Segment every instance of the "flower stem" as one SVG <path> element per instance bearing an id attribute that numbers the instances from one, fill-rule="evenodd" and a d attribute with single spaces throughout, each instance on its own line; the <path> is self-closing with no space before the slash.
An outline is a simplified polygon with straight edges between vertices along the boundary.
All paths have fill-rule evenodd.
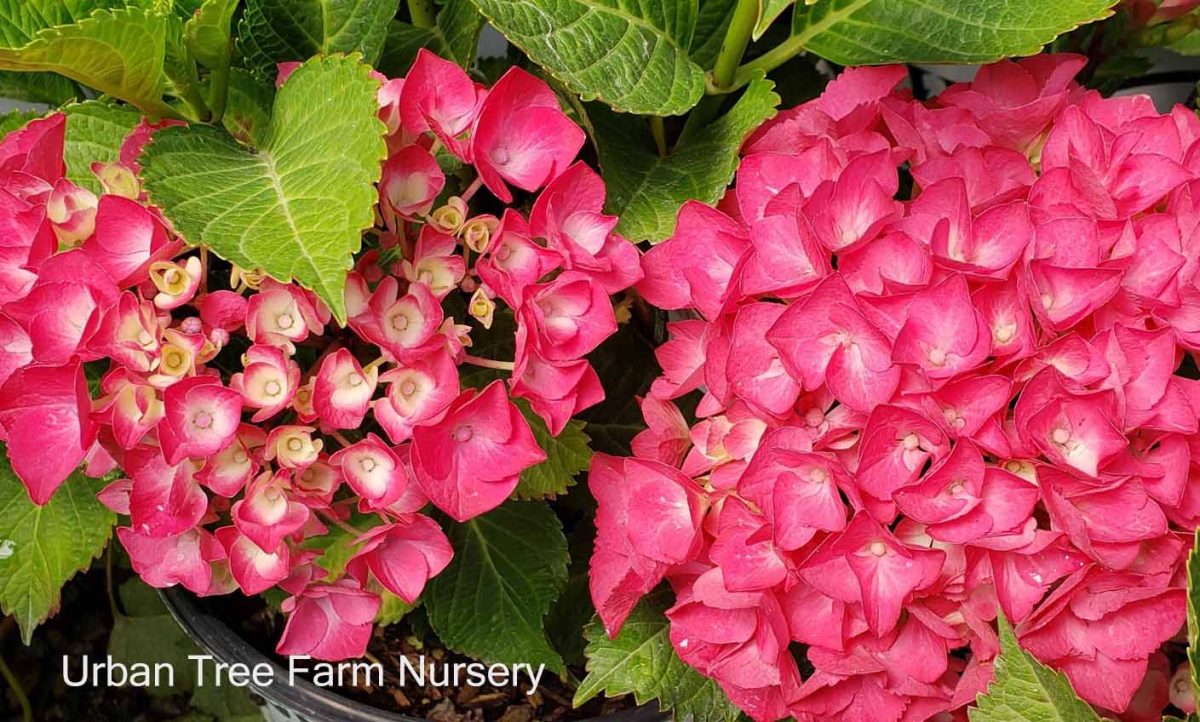
<path id="1" fill-rule="evenodd" d="M 114 620 L 121 614 L 115 594 L 115 587 L 113 575 L 113 568 L 114 564 L 111 540 L 105 550 L 105 560 L 104 564 L 105 580 L 105 589 L 110 609 L 111 614 Z"/>
<path id="2" fill-rule="evenodd" d="M 347 439 L 346 440 L 345 436 L 338 431 L 331 431 L 328 435 L 336 441 L 343 447 L 349 447 L 354 444 Z"/>
<path id="3" fill-rule="evenodd" d="M 477 366 L 496 370 L 511 371 L 515 370 L 515 363 L 511 361 L 502 361 L 478 357 L 467 354 L 463 358 L 464 362 Z"/>
<path id="4" fill-rule="evenodd" d="M 412 25 L 419 28 L 431 28 L 436 26 L 436 15 L 433 0 L 408 0 L 408 6 Z"/>
<path id="5" fill-rule="evenodd" d="M 475 180 L 468 186 L 460 196 L 460 197 L 464 203 L 469 201 L 482 185 L 482 180 L 481 176 L 477 176 Z"/>
<path id="6" fill-rule="evenodd" d="M 738 0 L 735 9 L 711 73 L 713 86 L 720 92 L 727 92 L 732 84 L 758 18 L 759 0 Z"/>
<path id="7" fill-rule="evenodd" d="M 751 61 L 738 68 L 730 85 L 723 91 L 728 92 L 745 86 L 759 72 L 766 73 L 781 65 L 802 51 L 808 39 L 807 35 L 794 35 L 787 40 Z"/>
<path id="8" fill-rule="evenodd" d="M 373 369 L 381 366 L 388 361 L 385 356 L 381 356 L 376 359 L 363 367 L 363 373 L 369 373 Z"/>
<path id="9" fill-rule="evenodd" d="M 665 134 L 664 120 L 662 116 L 652 116 L 650 119 L 650 126 L 660 158 L 666 156 L 668 152 Z"/>
<path id="10" fill-rule="evenodd" d="M 33 717 L 31 705 L 25 692 L 17 679 L 8 666 L 2 656 L 0 656 L 0 675 L 6 682 L 22 710 L 22 718 L 23 722 L 33 722 Z"/>
<path id="11" fill-rule="evenodd" d="M 343 521 L 328 511 L 317 509 L 316 511 L 318 515 L 335 526 L 357 537 L 363 536 L 364 532 Z"/>

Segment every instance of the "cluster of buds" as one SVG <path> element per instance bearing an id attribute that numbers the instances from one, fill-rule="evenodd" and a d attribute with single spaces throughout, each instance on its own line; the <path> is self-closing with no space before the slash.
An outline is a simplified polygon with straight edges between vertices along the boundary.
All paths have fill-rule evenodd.
<path id="1" fill-rule="evenodd" d="M 1067 676 L 1082 698 L 1127 722 L 1159 719 L 1170 695 L 1188 685 L 1168 685 L 1173 672 L 1160 648 L 1185 622 L 1184 559 L 1200 517 L 1200 388 L 1194 363 L 1200 340 L 1200 122 L 1185 107 L 1160 115 L 1146 96 L 1105 99 L 1072 81 L 1085 59 L 1050 55 L 994 64 L 926 103 L 895 87 L 907 76 L 900 67 L 848 69 L 816 100 L 777 115 L 746 142 L 734 189 L 714 208 L 692 203 L 681 208 L 674 236 L 645 254 L 639 290 L 650 303 L 679 314 L 657 356 L 663 370 L 641 407 L 648 429 L 635 439 L 633 457 L 594 456 L 588 484 L 599 502 L 591 597 L 610 634 L 616 634 L 637 600 L 665 579 L 677 594 L 669 616 L 671 640 L 681 659 L 712 678 L 755 720 L 961 720 L 993 675 L 999 613 L 1015 624 L 1021 645 Z M 699 396 L 695 423 L 688 423 L 674 399 Z M 803 678 L 796 649 L 813 671 Z"/>
<path id="2" fill-rule="evenodd" d="M 388 156 L 379 186 L 377 241 L 358 260 L 347 284 L 348 329 L 332 325 L 329 309 L 310 291 L 235 266 L 227 285 L 209 253 L 185 244 L 141 192 L 136 157 L 158 127 L 142 123 L 126 141 L 119 162 L 93 167 L 105 191 L 98 197 L 64 178 L 64 115 L 35 120 L 0 143 L 1 202 L 6 225 L 0 262 L 0 430 L 13 467 L 36 503 L 44 503 L 82 463 L 90 476 L 120 475 L 100 493 L 101 502 L 129 520 L 116 530 L 137 574 L 154 587 L 177 585 L 203 595 L 284 589 L 289 618 L 278 651 L 334 660 L 363 654 L 384 591 L 412 603 L 454 553 L 439 525 L 421 511 L 431 504 L 460 522 L 493 509 L 510 497 L 522 472 L 547 458 L 513 397 L 522 397 L 555 435 L 575 413 L 604 398 L 596 373 L 585 357 L 618 328 L 610 296 L 640 280 L 637 251 L 613 231 L 617 219 L 601 214 L 605 188 L 596 174 L 574 159 L 585 139 L 544 82 L 514 68 L 489 89 L 475 83 L 457 66 L 423 51 L 406 78 L 380 78 L 379 117 L 387 127 Z M 335 529 L 356 534 L 344 574 L 328 575 L 308 541 Z M 497 216 L 471 214 L 469 202 L 482 187 L 506 205 L 515 200 L 511 188 L 541 192 L 528 219 L 512 207 Z M 434 208 L 447 182 L 435 156 L 441 151 L 476 169 L 478 181 Z M 504 314 L 512 360 L 471 356 L 472 339 L 504 332 L 495 320 Z M 463 363 L 497 369 L 499 378 L 480 390 L 459 383 Z"/>

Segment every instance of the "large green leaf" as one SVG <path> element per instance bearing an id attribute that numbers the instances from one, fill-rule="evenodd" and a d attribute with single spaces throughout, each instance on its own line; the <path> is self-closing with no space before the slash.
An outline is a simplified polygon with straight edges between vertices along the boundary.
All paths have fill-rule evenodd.
<path id="1" fill-rule="evenodd" d="M 75 474 L 68 478 L 45 505 L 37 506 L 31 502 L 23 485 L 5 460 L 0 466 L 0 611 L 15 618 L 20 628 L 23 641 L 28 644 L 35 627 L 58 609 L 61 587 L 79 571 L 85 569 L 104 548 L 116 519 L 114 514 L 98 502 L 95 495 L 105 483 Z"/>
<path id="2" fill-rule="evenodd" d="M 696 25 L 697 0 L 473 0 L 496 29 L 585 100 L 598 99 L 620 111 L 656 115 L 679 115 L 693 106 L 704 92 L 704 72 L 687 54 Z"/>
<path id="3" fill-rule="evenodd" d="M 584 630 L 587 641 L 587 675 L 575 692 L 574 703 L 577 707 L 601 693 L 613 697 L 632 693 L 640 705 L 657 698 L 661 710 L 672 711 L 675 719 L 690 719 L 694 722 L 732 722 L 739 718 L 739 711 L 728 699 L 714 681 L 705 677 L 679 659 L 669 639 L 669 625 L 664 613 L 669 605 L 669 595 L 659 592 L 645 599 L 633 610 L 615 639 L 609 639 L 598 619 L 594 621 Z"/>
<path id="4" fill-rule="evenodd" d="M 274 78 L 276 63 L 286 61 L 304 61 L 317 54 L 345 53 L 358 52 L 371 64 L 377 61 L 382 50 L 390 22 L 397 12 L 399 0 L 248 0 L 240 23 L 237 42 L 249 67 L 260 73 Z"/>
<path id="5" fill-rule="evenodd" d="M 132 107 L 96 101 L 85 101 L 67 106 L 62 110 L 67 117 L 64 150 L 68 178 L 73 182 L 98 194 L 101 190 L 100 183 L 91 170 L 91 163 L 96 162 L 106 163 L 118 161 L 120 148 L 125 138 L 139 122 L 140 114 Z"/>
<path id="6" fill-rule="evenodd" d="M 672 233 L 678 208 L 685 201 L 692 199 L 712 204 L 718 200 L 733 177 L 739 161 L 738 151 L 743 141 L 755 127 L 775 114 L 778 98 L 770 81 L 760 78 L 752 82 L 730 111 L 679 144 L 665 158 L 655 151 L 643 119 L 616 114 L 595 105 L 590 113 L 595 130 L 595 139 L 608 190 L 607 211 L 621 218 L 617 230 L 632 241 L 661 241 Z"/>
<path id="7" fill-rule="evenodd" d="M 362 230 L 373 224 L 374 188 L 386 150 L 382 135 L 386 129 L 376 116 L 378 82 L 368 76 L 369 67 L 352 57 L 335 56 L 312 59 L 299 67 L 276 95 L 271 119 L 258 152 L 244 148 L 220 130 L 204 126 L 174 127 L 159 131 L 141 157 L 144 179 L 151 201 L 161 207 L 174 226 L 190 243 L 206 245 L 221 257 L 245 268 L 259 268 L 280 281 L 295 280 L 320 295 L 340 322 L 345 322 L 343 287 L 354 254 L 360 247 Z"/>
<path id="8" fill-rule="evenodd" d="M 564 493 L 575 484 L 574 476 L 588 467 L 591 457 L 588 437 L 584 432 L 584 422 L 571 419 L 557 437 L 552 435 L 544 420 L 532 411 L 525 400 L 517 398 L 516 403 L 529 423 L 538 444 L 547 454 L 546 460 L 522 472 L 519 483 L 513 493 L 518 499 L 551 498 Z"/>
<path id="9" fill-rule="evenodd" d="M 0 98 L 53 106 L 57 106 L 77 98 L 79 91 L 75 83 L 68 78 L 52 73 L 0 71 Z"/>
<path id="10" fill-rule="evenodd" d="M 842 65 L 914 62 L 982 63 L 1009 56 L 1034 54 L 1060 34 L 1109 15 L 1116 0 L 952 0 L 822 0 L 814 4 L 797 4 L 793 12 L 792 43 Z"/>
<path id="11" fill-rule="evenodd" d="M 173 113 L 161 100 L 164 89 L 164 62 L 169 24 L 167 16 L 158 11 L 131 6 L 127 8 L 97 9 L 85 17 L 80 13 L 59 12 L 41 20 L 42 27 L 24 39 L 21 34 L 39 27 L 37 22 L 29 19 L 30 13 L 23 14 L 16 22 L 10 14 L 0 25 L 0 32 L 4 37 L 4 46 L 0 48 L 0 70 L 47 71 L 57 73 L 102 92 L 127 101 L 154 115 Z M 11 12 L 14 0 L 9 0 L 0 9 Z M 82 8 L 88 3 L 65 3 Z M 67 24 L 52 24 L 61 19 Z"/>
<path id="12" fill-rule="evenodd" d="M 490 512 L 461 524 L 450 522 L 446 530 L 456 554 L 450 565 L 430 582 L 423 597 L 430 624 L 444 643 L 453 650 L 491 663 L 543 663 L 558 673 L 565 672 L 562 659 L 549 642 L 543 627 L 545 616 L 566 583 L 569 554 L 560 523 L 546 503 L 510 501 Z"/>
<path id="13" fill-rule="evenodd" d="M 1043 665 L 1030 654 L 1021 648 L 1010 624 L 1001 613 L 998 620 L 1001 651 L 995 662 L 995 680 L 990 684 L 986 694 L 979 695 L 975 707 L 968 710 L 969 719 L 974 722 L 1100 722 L 1100 718 L 1087 703 L 1078 698 L 1067 679 L 1060 673 Z"/>

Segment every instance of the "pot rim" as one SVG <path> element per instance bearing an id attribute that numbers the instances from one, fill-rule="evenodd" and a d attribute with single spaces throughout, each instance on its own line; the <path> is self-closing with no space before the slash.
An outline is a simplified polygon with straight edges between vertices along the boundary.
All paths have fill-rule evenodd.
<path id="1" fill-rule="evenodd" d="M 186 634 L 206 652 L 223 663 L 240 662 L 253 666 L 266 662 L 272 668 L 274 680 L 287 679 L 286 670 L 274 660 L 256 649 L 200 603 L 194 595 L 178 587 L 157 590 L 167 609 Z M 330 689 L 321 688 L 300 677 L 294 684 L 278 683 L 263 687 L 249 685 L 255 693 L 274 704 L 299 714 L 311 722 L 428 722 L 427 718 L 418 718 L 387 711 L 352 700 Z M 655 701 L 640 707 L 589 719 L 580 722 L 667 722 L 671 716 L 659 713 Z"/>

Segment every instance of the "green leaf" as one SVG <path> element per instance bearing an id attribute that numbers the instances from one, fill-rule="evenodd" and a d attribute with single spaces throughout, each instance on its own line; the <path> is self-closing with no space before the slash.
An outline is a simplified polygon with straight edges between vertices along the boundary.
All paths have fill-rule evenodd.
<path id="1" fill-rule="evenodd" d="M 824 0 L 812 5 L 797 4 L 793 12 L 792 38 L 789 42 L 842 65 L 933 62 L 982 63 L 1010 56 L 1035 54 L 1058 35 L 1108 16 L 1115 0 L 941 0 Z"/>
<path id="2" fill-rule="evenodd" d="M 569 666 L 583 665 L 586 640 L 583 631 L 596 613 L 590 597 L 589 580 L 589 567 L 594 543 L 595 529 L 591 521 L 581 520 L 575 523 L 568 540 L 568 546 L 571 560 L 568 570 L 568 580 L 562 592 L 548 613 L 545 624 L 549 638 Z"/>
<path id="3" fill-rule="evenodd" d="M 238 0 L 204 0 L 196 14 L 185 23 L 184 32 L 188 47 L 197 61 L 209 68 L 227 67 L 229 60 L 232 18 L 238 6 Z"/>
<path id="4" fill-rule="evenodd" d="M 195 662 L 187 659 L 188 655 L 201 654 L 199 648 L 186 635 L 161 603 L 155 591 L 136 578 L 131 578 L 120 586 L 119 594 L 126 613 L 115 614 L 108 644 L 108 652 L 116 662 L 128 665 L 138 663 L 152 665 L 162 663 L 171 665 L 174 670 L 174 684 L 168 685 L 164 676 L 162 686 L 152 685 L 146 689 L 149 694 L 159 697 L 192 690 L 195 686 Z"/>
<path id="5" fill-rule="evenodd" d="M 486 19 L 510 41 L 585 100 L 599 99 L 618 111 L 658 115 L 678 115 L 691 108 L 701 97 L 705 88 L 704 72 L 688 55 L 697 19 L 697 0 L 473 0 Z"/>
<path id="6" fill-rule="evenodd" d="M 737 4 L 737 0 L 700 0 L 695 31 L 690 48 L 691 60 L 703 68 L 711 67 L 719 53 L 721 45 Z"/>
<path id="7" fill-rule="evenodd" d="M 226 107 L 221 119 L 223 127 L 239 142 L 256 147 L 262 146 L 266 141 L 266 131 L 270 126 L 271 111 L 275 96 L 275 89 L 273 83 L 247 70 L 240 68 L 231 68 L 226 101 Z"/>
<path id="8" fill-rule="evenodd" d="M 757 41 L 778 17 L 781 14 L 790 6 L 796 2 L 796 0 L 760 0 L 760 10 L 758 19 L 752 33 L 752 38 Z"/>
<path id="9" fill-rule="evenodd" d="M 44 27 L 22 45 L 8 45 L 13 25 L 5 33 L 5 47 L 0 47 L 0 70 L 47 71 L 58 73 L 101 92 L 132 103 L 151 115 L 173 114 L 172 110 L 162 102 L 168 23 L 167 17 L 159 12 L 135 7 L 110 9 L 100 9 L 74 23 Z"/>
<path id="10" fill-rule="evenodd" d="M 1200 549 L 1196 548 L 1200 541 L 1200 528 L 1194 534 L 1193 545 L 1187 560 L 1187 582 L 1188 594 L 1187 607 L 1188 655 L 1191 671 L 1191 680 L 1194 699 L 1200 699 Z"/>
<path id="11" fill-rule="evenodd" d="M 249 68 L 269 78 L 274 78 L 277 62 L 306 60 L 317 54 L 360 53 L 368 63 L 374 64 L 382 51 L 390 22 L 397 12 L 399 0 L 247 0 L 244 13 L 240 22 L 237 43 Z"/>
<path id="12" fill-rule="evenodd" d="M 66 77 L 52 73 L 0 71 L 0 98 L 53 106 L 61 105 L 77 98 L 79 91 L 75 83 Z"/>
<path id="13" fill-rule="evenodd" d="M 42 117 L 43 113 L 36 111 L 13 110 L 6 113 L 0 114 L 0 138 L 18 129 L 23 127 L 30 121 L 36 118 Z"/>
<path id="14" fill-rule="evenodd" d="M 588 673 L 576 691 L 573 705 L 579 706 L 601 693 L 611 698 L 632 693 L 639 705 L 658 698 L 661 711 L 672 711 L 675 719 L 691 719 L 695 722 L 721 721 L 732 722 L 739 718 L 739 711 L 728 699 L 713 680 L 706 678 L 678 658 L 669 639 L 669 625 L 664 613 L 669 605 L 669 594 L 658 592 L 643 600 L 632 612 L 615 639 L 609 639 L 597 618 L 584 630 L 588 643 L 586 650 Z"/>
<path id="15" fill-rule="evenodd" d="M 461 524 L 450 522 L 445 529 L 456 553 L 450 565 L 430 582 L 423 597 L 429 620 L 438 637 L 452 650 L 492 663 L 543 663 L 560 675 L 565 669 L 561 658 L 547 639 L 542 620 L 566 583 L 569 557 L 561 525 L 553 511 L 543 502 L 509 502 L 490 512 Z"/>
<path id="16" fill-rule="evenodd" d="M 711 204 L 718 200 L 733 177 L 739 161 L 738 152 L 742 143 L 752 130 L 774 114 L 778 99 L 771 82 L 760 77 L 753 81 L 728 113 L 695 133 L 662 158 L 655 151 L 644 119 L 618 115 L 594 105 L 590 113 L 595 129 L 595 139 L 608 188 L 607 211 L 621 218 L 617 230 L 631 241 L 661 241 L 672 233 L 678 208 L 684 201 L 692 199 Z"/>
<path id="17" fill-rule="evenodd" d="M 19 481 L 6 460 L 0 466 L 0 611 L 15 618 L 20 628 L 23 642 L 29 644 L 34 628 L 58 609 L 61 587 L 103 551 L 116 521 L 115 515 L 97 501 L 95 494 L 105 485 L 106 481 L 89 479 L 77 473 L 71 475 L 45 505 L 39 507 L 31 502 L 23 484 Z"/>
<path id="18" fill-rule="evenodd" d="M 995 679 L 989 686 L 986 694 L 979 695 L 975 707 L 968 710 L 970 722 L 1044 722 L 1050 720 L 1062 722 L 1100 722 L 1100 718 L 1087 703 L 1078 698 L 1065 676 L 1045 666 L 1020 647 L 1012 627 L 1001 613 L 998 620 L 1001 651 L 995 663 Z"/>
<path id="19" fill-rule="evenodd" d="M 419 50 L 425 48 L 464 67 L 469 67 L 475 59 L 479 39 L 485 20 L 470 0 L 447 0 L 437 15 L 435 26 L 427 28 L 417 27 L 403 21 L 395 20 L 390 24 L 384 48 L 377 67 L 383 74 L 393 77 L 406 75 Z"/>
<path id="20" fill-rule="evenodd" d="M 513 496 L 519 499 L 551 498 L 564 493 L 575 484 L 575 475 L 587 468 L 590 462 L 592 452 L 589 446 L 589 438 L 584 432 L 584 422 L 574 419 L 570 420 L 557 438 L 551 434 L 544 420 L 532 411 L 525 399 L 513 399 L 532 428 L 535 440 L 546 453 L 546 460 L 523 471 Z"/>
<path id="21" fill-rule="evenodd" d="M 378 195 L 374 187 L 386 149 L 382 136 L 385 128 L 376 116 L 378 82 L 368 76 L 369 67 L 350 56 L 312 59 L 297 69 L 276 95 L 270 123 L 258 152 L 250 151 L 219 130 L 205 126 L 173 127 L 158 131 L 141 158 L 144 179 L 150 198 L 189 242 L 204 245 L 223 258 L 245 268 L 260 268 L 279 281 L 295 280 L 318 294 L 343 324 L 346 317 L 343 294 L 345 278 L 361 242 L 361 232 L 373 224 L 373 208 Z"/>
<path id="22" fill-rule="evenodd" d="M 447 0 L 438 12 L 435 29 L 442 39 L 446 57 L 465 67 L 470 66 L 477 52 L 479 36 L 485 23 L 484 18 L 470 0 Z"/>
<path id="23" fill-rule="evenodd" d="M 91 163 L 96 162 L 106 163 L 118 161 L 121 144 L 140 120 L 140 114 L 132 107 L 91 100 L 63 107 L 66 118 L 64 153 L 68 180 L 97 194 L 101 193 L 101 185 L 91 170 Z"/>

